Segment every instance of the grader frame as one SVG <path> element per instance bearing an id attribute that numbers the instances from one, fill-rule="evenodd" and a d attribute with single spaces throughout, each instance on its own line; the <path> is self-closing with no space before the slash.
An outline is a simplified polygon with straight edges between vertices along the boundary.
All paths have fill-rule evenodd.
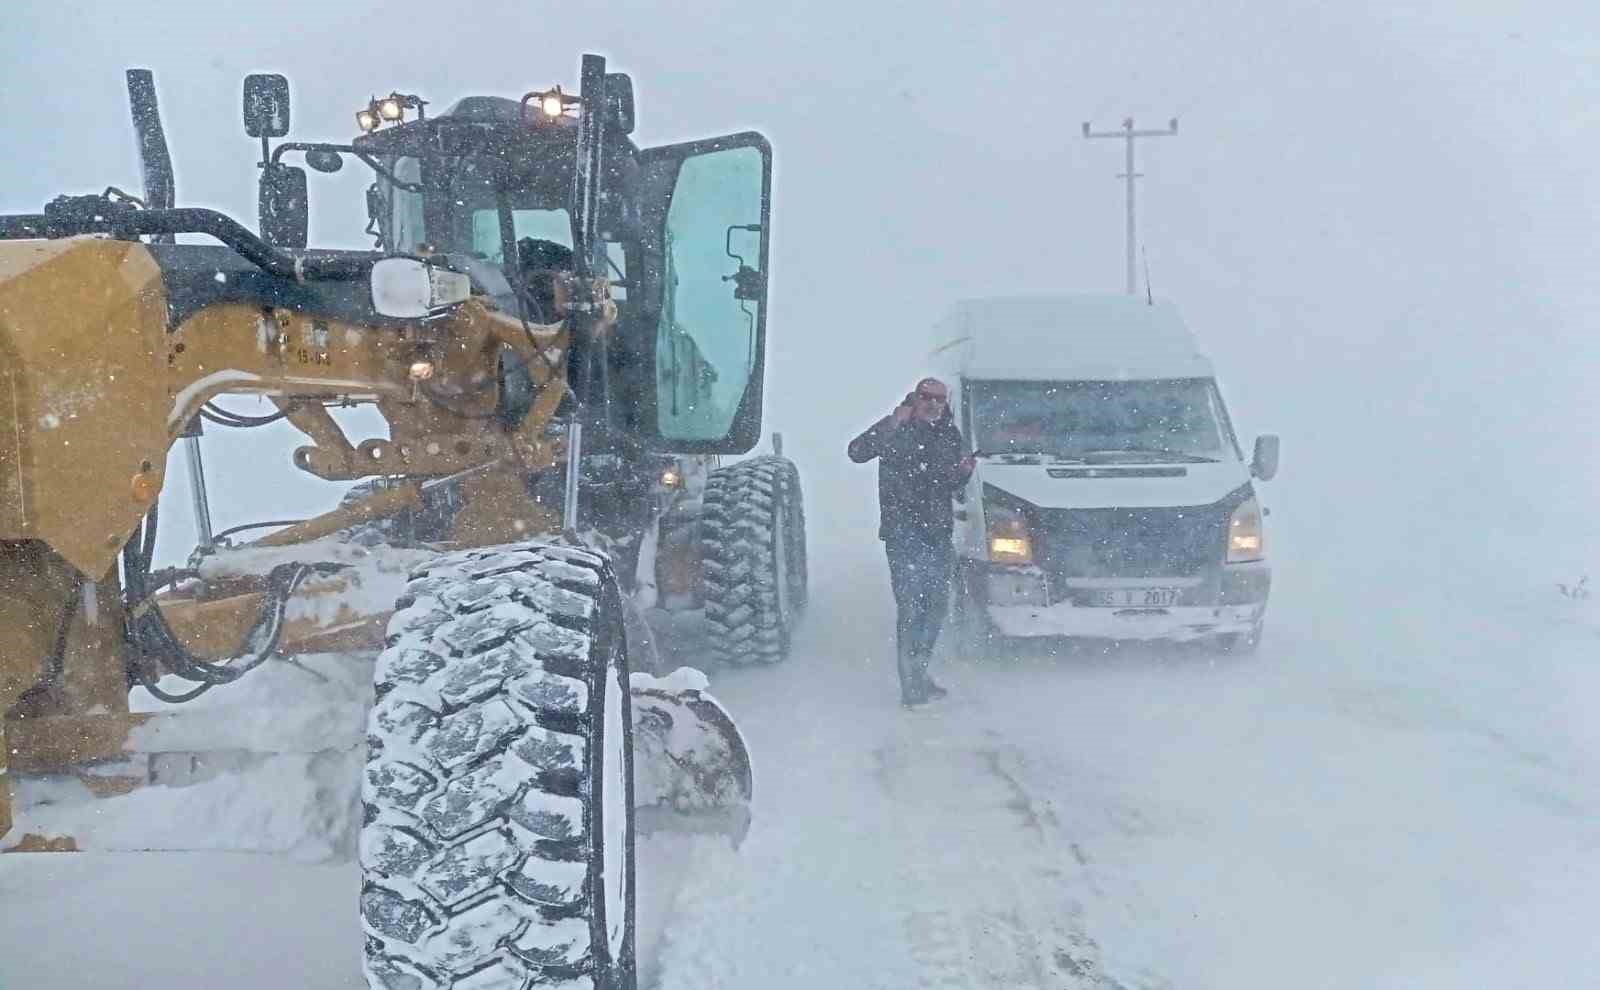
<path id="1" fill-rule="evenodd" d="M 321 620 L 284 618 L 284 590 L 261 577 L 197 584 L 171 581 L 136 599 L 127 592 L 129 558 L 151 534 L 169 451 L 209 402 L 221 395 L 263 395 L 311 441 L 294 455 L 296 467 L 330 481 L 382 476 L 394 482 L 330 512 L 276 532 L 255 545 L 291 547 L 421 506 L 426 486 L 450 482 L 460 505 L 439 545 L 474 548 L 563 532 L 562 508 L 529 498 L 529 479 L 566 463 L 569 478 L 577 471 L 582 410 L 608 404 L 610 395 L 590 394 L 574 406 L 567 368 L 574 349 L 603 368 L 626 333 L 597 249 L 602 199 L 628 195 L 605 187 L 617 168 L 602 155 L 633 108 L 610 91 L 603 58 L 586 56 L 573 188 L 574 272 L 556 282 L 556 322 L 535 322 L 527 311 L 508 312 L 477 290 L 463 300 L 431 300 L 423 317 L 387 315 L 367 292 L 380 253 L 285 250 L 211 211 L 171 208 L 171 182 L 148 181 L 144 203 L 120 196 L 62 197 L 40 214 L 0 217 L 0 643 L 0 841 L 15 850 L 71 849 L 72 836 L 11 836 L 11 774 L 77 775 L 97 794 L 120 793 L 150 780 L 140 761 L 160 753 L 180 712 L 130 713 L 129 686 L 155 684 L 174 668 L 129 630 L 154 608 L 187 657 L 220 674 L 254 634 L 271 624 L 271 653 L 290 654 L 379 647 L 389 611 L 340 608 Z M 754 323 L 752 389 L 727 433 L 688 445 L 698 451 L 745 451 L 759 432 L 763 327 Z M 388 437 L 352 443 L 326 406 L 370 402 L 389 425 Z M 335 568 L 295 575 L 292 593 L 338 599 L 345 580 Z M 504 416 L 507 361 L 526 372 L 533 400 L 515 416 Z M 472 266 L 425 244 L 411 256 L 417 273 L 468 272 Z M 718 709 L 716 731 L 730 735 L 748 797 L 748 763 L 733 725 Z M 742 268 L 739 299 L 760 301 L 765 276 Z M 227 248 L 162 243 L 176 233 L 209 233 Z M 635 308 L 645 299 L 642 276 L 628 286 Z M 765 189 L 760 252 L 765 262 Z"/>

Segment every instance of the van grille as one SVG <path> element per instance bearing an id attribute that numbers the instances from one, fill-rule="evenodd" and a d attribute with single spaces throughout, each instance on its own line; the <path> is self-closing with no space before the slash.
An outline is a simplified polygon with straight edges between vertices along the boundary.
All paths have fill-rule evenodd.
<path id="1" fill-rule="evenodd" d="M 1189 577 L 1221 561 L 1224 552 L 1227 520 L 1239 500 L 1231 497 L 1220 504 L 1190 507 L 1079 509 L 1034 509 L 1028 514 L 1040 563 L 1054 583 L 1070 578 L 1112 578 Z"/>

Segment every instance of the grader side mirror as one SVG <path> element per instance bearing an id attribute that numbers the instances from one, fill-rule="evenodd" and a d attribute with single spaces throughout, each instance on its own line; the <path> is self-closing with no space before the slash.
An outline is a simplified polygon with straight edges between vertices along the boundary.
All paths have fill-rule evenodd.
<path id="1" fill-rule="evenodd" d="M 631 134 L 635 127 L 635 112 L 634 93 L 631 77 L 624 73 L 608 73 L 605 77 L 605 91 L 607 103 L 612 111 L 618 130 L 623 134 Z"/>
<path id="2" fill-rule="evenodd" d="M 259 215 L 261 236 L 268 243 L 280 248 L 302 250 L 306 247 L 308 239 L 309 213 L 307 194 L 307 177 L 304 170 L 298 167 L 275 163 L 265 166 L 260 179 L 259 200 Z"/>
<path id="3" fill-rule="evenodd" d="M 288 80 L 281 74 L 252 74 L 245 77 L 243 91 L 243 117 L 246 133 L 253 138 L 272 138 L 283 137 L 288 133 L 290 124 L 290 101 Z"/>

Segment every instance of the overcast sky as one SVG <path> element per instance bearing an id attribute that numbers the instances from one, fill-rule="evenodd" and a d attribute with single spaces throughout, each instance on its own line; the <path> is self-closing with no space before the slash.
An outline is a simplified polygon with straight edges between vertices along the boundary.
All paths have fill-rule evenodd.
<path id="1" fill-rule="evenodd" d="M 347 139 L 368 96 L 398 87 L 444 105 L 467 93 L 519 94 L 556 83 L 575 89 L 579 54 L 597 50 L 635 78 L 642 145 L 752 128 L 770 136 L 777 152 L 768 425 L 784 430 L 807 478 L 813 503 L 834 531 L 870 540 L 871 472 L 844 463 L 843 444 L 919 376 L 927 326 L 953 298 L 1020 291 L 1122 288 L 1121 145 L 1081 139 L 1079 125 L 1181 120 L 1181 136 L 1143 143 L 1140 234 L 1156 295 L 1176 302 L 1214 357 L 1243 435 L 1283 434 L 1284 474 L 1269 489 L 1279 534 L 1308 561 L 1350 555 L 1353 538 L 1374 563 L 1414 557 L 1408 541 L 1423 541 L 1426 566 L 1455 572 L 1491 557 L 1531 569 L 1581 567 L 1600 543 L 1592 533 L 1594 335 L 1600 18 L 1589 3 L 1250 4 L 614 3 L 592 9 L 541 3 L 168 3 L 54 2 L 12 1 L 0 17 L 0 208 L 33 212 L 56 193 L 139 187 L 122 72 L 133 65 L 155 69 L 182 204 L 219 207 L 255 226 L 255 149 L 240 126 L 239 82 L 247 71 L 283 71 L 293 82 L 295 138 Z M 276 472 L 207 447 L 219 470 L 219 524 L 303 509 L 322 495 L 294 479 L 285 455 Z M 361 245 L 363 175 L 312 176 L 313 240 L 324 245 Z"/>

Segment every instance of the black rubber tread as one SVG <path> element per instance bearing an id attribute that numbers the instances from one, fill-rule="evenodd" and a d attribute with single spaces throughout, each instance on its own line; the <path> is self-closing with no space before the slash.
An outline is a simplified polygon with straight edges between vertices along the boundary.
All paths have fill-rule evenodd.
<path id="1" fill-rule="evenodd" d="M 789 536 L 788 557 L 790 576 L 790 591 L 794 609 L 798 611 L 804 608 L 809 598 L 809 564 L 808 560 L 806 520 L 802 486 L 797 466 L 785 460 L 789 476 L 788 530 Z"/>
<path id="2" fill-rule="evenodd" d="M 631 735 L 620 595 L 610 566 L 601 555 L 573 547 L 524 544 L 446 554 L 415 571 L 388 627 L 388 644 L 376 663 L 376 701 L 368 719 L 368 761 L 362 785 L 361 908 L 368 986 L 388 990 L 481 990 L 551 985 L 626 990 L 635 988 Z M 602 875 L 603 788 L 617 777 L 602 766 L 607 732 L 622 731 L 623 803 L 628 815 L 620 861 L 626 885 L 620 949 L 612 959 Z M 606 678 L 621 678 L 621 724 L 606 724 Z"/>
<path id="3" fill-rule="evenodd" d="M 727 664 L 779 663 L 789 655 L 791 627 L 806 599 L 805 522 L 798 470 L 792 462 L 778 456 L 762 456 L 711 471 L 702 497 L 701 536 L 702 562 L 702 597 L 713 657 Z M 786 551 L 790 611 L 787 620 L 780 612 L 778 593 L 778 558 L 775 534 L 780 504 L 784 509 L 788 535 Z"/>

